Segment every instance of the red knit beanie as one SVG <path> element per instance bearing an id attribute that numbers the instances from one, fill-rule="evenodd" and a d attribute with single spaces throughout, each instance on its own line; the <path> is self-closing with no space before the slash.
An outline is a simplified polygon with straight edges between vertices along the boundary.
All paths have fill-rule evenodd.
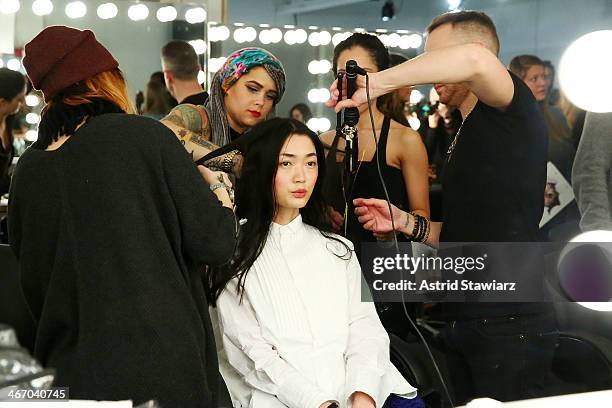
<path id="1" fill-rule="evenodd" d="M 99 73 L 117 68 L 118 63 L 106 48 L 97 41 L 92 31 L 88 30 L 81 30 L 64 26 L 51 26 L 44 29 L 25 46 L 25 56 L 23 60 L 23 65 L 35 89 L 42 91 L 46 102 L 60 91 L 80 81 L 90 78 Z"/>

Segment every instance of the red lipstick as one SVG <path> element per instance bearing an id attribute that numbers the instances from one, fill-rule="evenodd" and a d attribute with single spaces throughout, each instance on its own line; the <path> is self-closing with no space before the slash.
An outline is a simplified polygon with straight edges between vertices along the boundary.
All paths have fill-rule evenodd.
<path id="1" fill-rule="evenodd" d="M 306 194 L 306 190 L 304 189 L 298 189 L 300 190 L 293 191 L 292 194 L 295 198 L 304 198 Z"/>
<path id="2" fill-rule="evenodd" d="M 249 110 L 250 115 L 256 118 L 257 118 L 261 117 L 261 113 L 257 111 L 255 111 Z"/>

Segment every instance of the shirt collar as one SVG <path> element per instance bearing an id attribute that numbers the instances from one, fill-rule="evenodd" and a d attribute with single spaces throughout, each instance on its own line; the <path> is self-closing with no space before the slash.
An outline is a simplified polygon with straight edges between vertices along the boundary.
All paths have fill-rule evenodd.
<path id="1" fill-rule="evenodd" d="M 281 225 L 274 222 L 272 222 L 271 227 L 271 234 L 274 236 L 292 234 L 296 234 L 305 228 L 302 220 L 301 213 L 296 218 L 289 223 L 285 225 Z"/>

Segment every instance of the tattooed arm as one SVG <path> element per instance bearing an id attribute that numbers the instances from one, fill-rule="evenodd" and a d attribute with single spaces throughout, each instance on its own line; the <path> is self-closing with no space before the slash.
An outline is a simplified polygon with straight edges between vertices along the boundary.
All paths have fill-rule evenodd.
<path id="1" fill-rule="evenodd" d="M 161 122 L 173 131 L 182 143 L 187 151 L 192 156 L 192 160 L 196 161 L 219 147 L 211 142 L 211 129 L 206 110 L 199 106 L 188 104 L 182 104 L 175 107 Z M 230 170 L 227 165 L 231 162 L 231 172 L 238 176 L 240 172 L 242 161 L 240 153 L 236 151 L 211 159 L 203 164 L 207 167 L 226 171 Z M 221 166 L 225 163 L 225 167 Z"/>

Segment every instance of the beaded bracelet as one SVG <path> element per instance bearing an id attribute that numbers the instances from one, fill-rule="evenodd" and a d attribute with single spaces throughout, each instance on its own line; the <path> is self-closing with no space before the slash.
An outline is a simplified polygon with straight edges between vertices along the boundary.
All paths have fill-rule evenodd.
<path id="1" fill-rule="evenodd" d="M 419 224 L 420 224 L 419 228 L 419 232 L 417 236 L 416 237 L 416 241 L 421 242 L 425 233 L 426 226 L 426 222 L 423 216 L 418 215 Z"/>
<path id="2" fill-rule="evenodd" d="M 414 226 L 411 238 L 412 241 L 422 242 L 426 242 L 429 237 L 431 224 L 427 218 L 413 212 L 409 212 L 414 218 Z"/>

